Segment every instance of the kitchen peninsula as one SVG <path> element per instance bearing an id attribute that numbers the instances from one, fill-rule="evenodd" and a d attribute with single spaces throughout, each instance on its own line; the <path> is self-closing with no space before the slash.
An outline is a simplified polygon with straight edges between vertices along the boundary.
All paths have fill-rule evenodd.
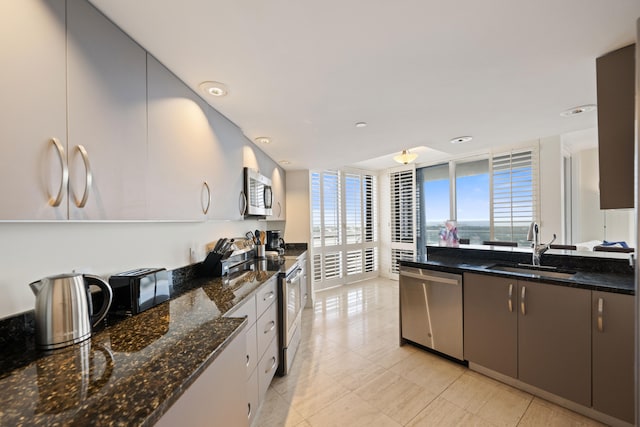
<path id="1" fill-rule="evenodd" d="M 531 266 L 531 249 L 487 246 L 463 245 L 459 247 L 428 246 L 425 259 L 400 261 L 400 282 L 401 342 L 415 342 L 412 325 L 417 317 L 405 315 L 405 306 L 415 313 L 418 307 L 408 296 L 421 286 L 424 296 L 424 310 L 432 314 L 428 317 L 430 334 L 419 344 L 441 352 L 447 337 L 438 323 L 438 310 L 447 312 L 439 319 L 451 319 L 453 309 L 464 329 L 458 346 L 464 347 L 462 359 L 471 369 L 611 425 L 626 425 L 634 420 L 634 385 L 632 373 L 634 369 L 633 327 L 635 286 L 633 268 L 628 254 L 551 250 L 541 256 L 541 266 Z M 457 292 L 459 304 L 435 307 L 438 299 L 450 301 L 441 295 Z M 438 278 L 438 274 L 459 277 L 458 281 Z"/>

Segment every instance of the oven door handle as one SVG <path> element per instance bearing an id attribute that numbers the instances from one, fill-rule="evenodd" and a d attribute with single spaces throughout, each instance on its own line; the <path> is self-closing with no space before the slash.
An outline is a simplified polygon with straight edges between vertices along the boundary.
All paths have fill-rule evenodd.
<path id="1" fill-rule="evenodd" d="M 293 278 L 286 280 L 287 284 L 290 284 L 299 279 L 300 276 L 303 269 L 298 267 Z"/>

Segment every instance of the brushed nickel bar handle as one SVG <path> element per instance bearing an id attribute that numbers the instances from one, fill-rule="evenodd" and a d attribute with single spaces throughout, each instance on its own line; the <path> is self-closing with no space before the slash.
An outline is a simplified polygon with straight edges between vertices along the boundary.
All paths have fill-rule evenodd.
<path id="1" fill-rule="evenodd" d="M 522 315 L 526 315 L 525 299 L 526 293 L 526 288 L 527 287 L 523 286 L 521 292 L 521 309 Z"/>
<path id="2" fill-rule="evenodd" d="M 599 332 L 604 332 L 603 323 L 603 312 L 604 306 L 603 308 L 604 303 L 603 298 L 599 298 L 598 301 L 598 310 L 597 323 L 597 327 Z"/>
<path id="3" fill-rule="evenodd" d="M 251 404 L 249 401 L 248 406 L 248 413 L 247 418 L 250 418 L 251 416 L 252 411 L 251 410 Z"/>
<path id="4" fill-rule="evenodd" d="M 273 362 L 270 368 L 266 370 L 265 369 L 265 374 L 267 374 L 277 366 L 277 362 L 276 357 L 272 357 Z"/>
<path id="5" fill-rule="evenodd" d="M 204 181 L 203 184 L 203 188 L 206 189 L 207 193 L 207 200 L 206 205 L 207 206 L 203 207 L 203 214 L 207 214 L 209 210 L 211 203 L 211 191 L 207 181 Z"/>
<path id="6" fill-rule="evenodd" d="M 246 366 L 248 367 L 250 363 L 250 356 L 248 353 L 246 356 Z"/>
<path id="7" fill-rule="evenodd" d="M 62 170 L 62 175 L 60 185 L 57 196 L 55 198 L 51 196 L 48 202 L 50 206 L 55 207 L 59 206 L 62 200 L 65 188 L 67 188 L 69 176 L 69 172 L 67 164 L 65 160 L 65 155 L 64 148 L 57 138 L 51 138 L 50 141 L 56 149 L 60 161 L 60 165 Z"/>
<path id="8" fill-rule="evenodd" d="M 276 322 L 272 320 L 268 324 L 270 325 L 269 329 L 265 330 L 264 333 L 265 334 L 269 333 L 270 332 L 275 328 Z"/>
<path id="9" fill-rule="evenodd" d="M 282 213 L 282 206 L 280 202 L 277 202 L 278 208 L 279 209 L 278 212 L 277 217 L 280 218 Z"/>
<path id="10" fill-rule="evenodd" d="M 248 202 L 246 194 L 245 195 L 244 191 L 241 191 L 239 200 L 241 204 L 240 214 L 243 216 L 246 214 L 248 207 Z"/>
<path id="11" fill-rule="evenodd" d="M 513 292 L 513 284 L 511 284 L 509 285 L 508 298 L 508 306 L 509 312 L 513 312 L 513 304 L 512 300 Z"/>
<path id="12" fill-rule="evenodd" d="M 75 148 L 80 152 L 85 168 L 85 187 L 82 198 L 79 200 L 75 197 L 75 203 L 78 208 L 84 208 L 88 199 L 92 183 L 92 173 L 89 160 L 87 152 L 83 145 L 79 145 Z"/>

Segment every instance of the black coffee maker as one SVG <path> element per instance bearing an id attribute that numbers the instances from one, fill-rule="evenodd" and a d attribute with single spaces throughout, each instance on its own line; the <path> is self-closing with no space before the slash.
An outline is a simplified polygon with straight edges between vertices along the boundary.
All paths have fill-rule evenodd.
<path id="1" fill-rule="evenodd" d="M 281 230 L 268 230 L 266 233 L 266 251 L 278 251 L 280 248 L 284 250 L 285 243 L 283 239 Z"/>

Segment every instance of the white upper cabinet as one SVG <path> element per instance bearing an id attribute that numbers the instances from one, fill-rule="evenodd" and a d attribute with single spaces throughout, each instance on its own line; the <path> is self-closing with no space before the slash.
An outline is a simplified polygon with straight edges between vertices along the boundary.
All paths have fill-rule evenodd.
<path id="1" fill-rule="evenodd" d="M 0 220 L 50 220 L 67 218 L 66 185 L 63 178 L 63 170 L 66 166 L 66 120 L 65 17 L 64 2 L 36 0 L 0 1 L 0 51 L 2 55 L 2 65 L 0 69 L 0 112 L 2 119 L 0 130 L 0 142 L 2 149 L 2 166 L 0 170 Z M 52 137 L 57 139 L 61 152 L 52 141 Z"/>
<path id="2" fill-rule="evenodd" d="M 273 195 L 272 215 L 266 218 L 269 220 L 286 220 L 286 203 L 285 180 L 285 170 L 275 164 L 271 174 Z"/>
<path id="3" fill-rule="evenodd" d="M 146 54 L 143 49 L 87 2 L 83 0 L 67 0 L 68 109 L 68 162 L 70 175 L 69 182 L 69 219 L 108 220 L 145 219 L 147 214 L 146 199 L 147 156 L 146 127 Z M 93 182 L 87 180 L 89 172 Z"/>
<path id="4" fill-rule="evenodd" d="M 209 124 L 208 105 L 165 67 L 152 56 L 148 54 L 147 69 L 148 101 L 148 137 L 149 149 L 148 154 L 149 168 L 148 183 L 149 219 L 166 220 L 206 220 L 214 207 L 214 200 L 212 190 L 217 188 L 216 176 L 214 170 L 216 155 L 221 155 L 213 130 Z"/>
<path id="5" fill-rule="evenodd" d="M 241 210 L 244 202 L 240 199 L 243 186 L 243 147 L 246 139 L 239 128 L 214 109 L 208 106 L 207 112 L 214 138 L 213 143 L 213 155 L 211 160 L 210 169 L 213 179 L 210 185 L 212 197 L 212 206 L 208 219 L 239 220 L 243 218 Z"/>

